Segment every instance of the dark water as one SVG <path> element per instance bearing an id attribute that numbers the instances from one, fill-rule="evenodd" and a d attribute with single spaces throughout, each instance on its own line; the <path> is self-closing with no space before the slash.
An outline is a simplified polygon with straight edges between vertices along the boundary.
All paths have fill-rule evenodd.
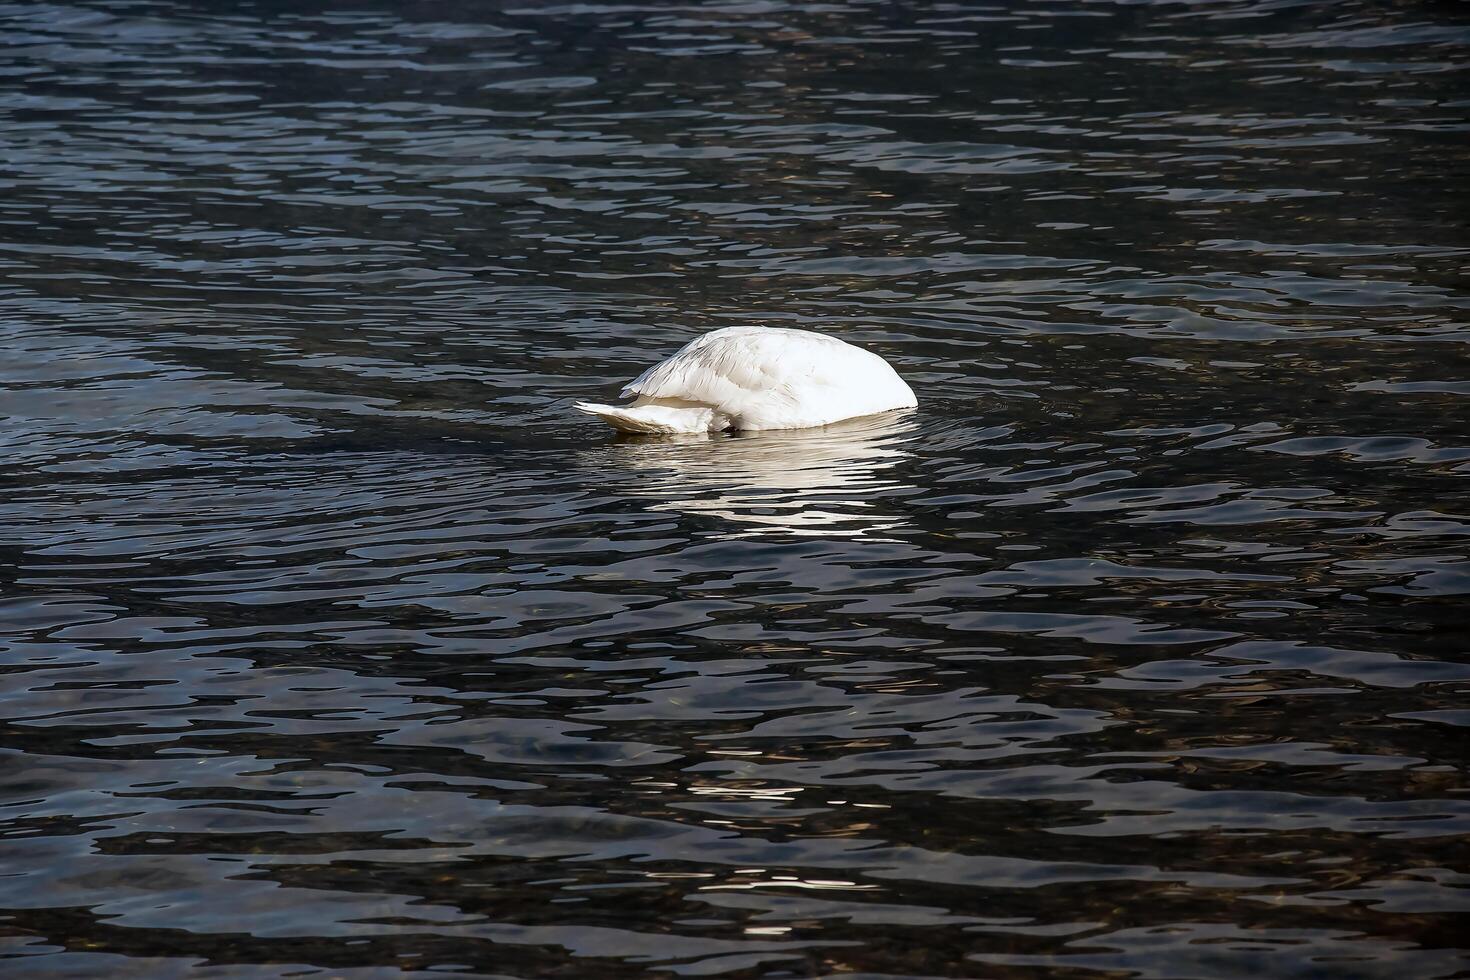
<path id="1" fill-rule="evenodd" d="M 649 3 L 365 3 L 101 3 L 0 6 L 0 646 L 6 671 L 0 691 L 0 974 L 29 977 L 491 976 L 1433 978 L 1470 975 L 1470 739 L 1470 405 L 1470 6 L 1425 2 Z M 828 430 L 695 441 L 621 441 L 572 411 L 704 330 L 740 322 L 821 329 L 881 351 L 915 386 L 919 411 Z"/>

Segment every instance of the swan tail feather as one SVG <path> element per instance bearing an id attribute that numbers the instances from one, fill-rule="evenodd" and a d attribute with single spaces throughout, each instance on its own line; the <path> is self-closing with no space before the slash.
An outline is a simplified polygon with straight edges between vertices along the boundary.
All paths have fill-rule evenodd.
<path id="1" fill-rule="evenodd" d="M 594 403 L 578 402 L 572 406 L 577 410 L 597 417 L 618 431 L 641 434 L 664 434 L 709 431 L 710 409 L 677 408 L 657 405 L 638 405 L 621 407 Z"/>

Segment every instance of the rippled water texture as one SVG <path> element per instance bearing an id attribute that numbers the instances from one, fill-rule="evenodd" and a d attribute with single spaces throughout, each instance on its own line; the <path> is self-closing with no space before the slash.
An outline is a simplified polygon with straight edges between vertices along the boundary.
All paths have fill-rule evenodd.
<path id="1" fill-rule="evenodd" d="M 759 0 L 699 3 L 99 2 L 0 6 L 0 651 L 0 974 L 21 977 L 545 977 L 1442 978 L 1470 976 L 1469 830 L 1470 388 L 1470 6 L 1429 0 L 959 3 Z M 573 412 L 705 330 L 740 323 L 817 328 L 882 352 L 918 390 L 919 410 L 815 431 L 706 439 L 628 440 Z"/>

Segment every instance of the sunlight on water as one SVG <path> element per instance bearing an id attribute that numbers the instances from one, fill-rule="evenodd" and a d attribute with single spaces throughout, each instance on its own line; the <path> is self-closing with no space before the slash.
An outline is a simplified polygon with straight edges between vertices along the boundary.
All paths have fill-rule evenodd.
<path id="1" fill-rule="evenodd" d="M 217 4 L 87 0 L 0 4 L 0 654 L 0 974 L 29 977 L 847 977 L 1448 978 L 1466 974 L 1470 589 L 1470 239 L 1470 10 L 1440 2 L 785 2 Z M 882 354 L 916 389 L 919 409 L 814 431 L 624 440 L 576 412 L 707 330 L 743 323 L 821 330 Z"/>

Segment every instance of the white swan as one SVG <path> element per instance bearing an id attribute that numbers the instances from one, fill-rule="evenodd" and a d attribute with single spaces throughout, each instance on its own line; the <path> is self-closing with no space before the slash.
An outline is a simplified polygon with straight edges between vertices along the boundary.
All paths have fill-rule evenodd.
<path id="1" fill-rule="evenodd" d="M 638 433 L 679 433 L 806 428 L 917 405 L 913 391 L 880 356 L 830 336 L 802 330 L 762 327 L 730 327 L 703 334 L 661 363 L 649 369 L 622 389 L 621 396 L 634 396 L 634 401 L 624 407 L 578 402 L 574 408 L 600 418 L 619 431 Z"/>

